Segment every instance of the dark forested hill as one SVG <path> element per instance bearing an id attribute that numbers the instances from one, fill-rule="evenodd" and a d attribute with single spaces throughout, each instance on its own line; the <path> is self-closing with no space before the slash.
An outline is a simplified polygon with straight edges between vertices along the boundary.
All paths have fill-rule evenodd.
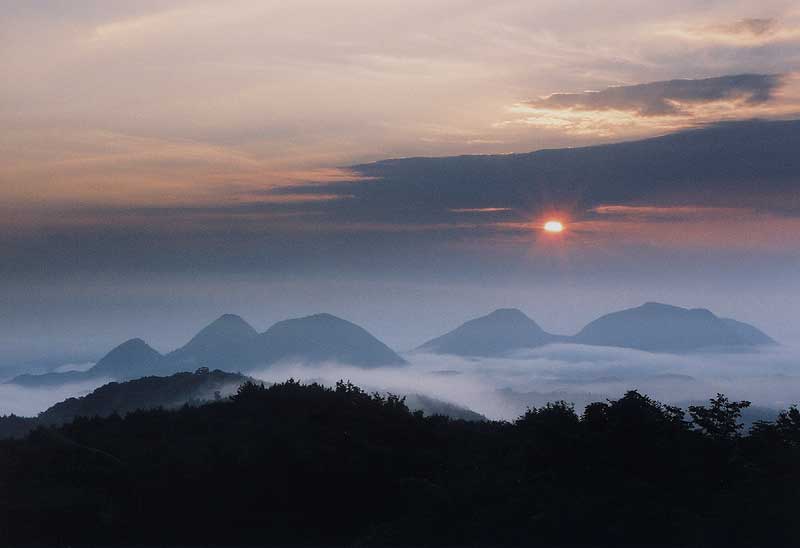
<path id="1" fill-rule="evenodd" d="M 683 410 L 663 406 L 633 391 L 616 401 L 590 404 L 580 417 L 566 403 L 530 410 L 514 423 L 454 421 L 410 412 L 399 398 L 369 395 L 347 382 L 333 389 L 289 382 L 272 386 L 244 385 L 232 399 L 173 410 L 154 410 L 75 421 L 56 428 L 38 429 L 26 439 L 0 441 L 0 543 L 52 545 L 221 545 L 568 546 L 795 546 L 800 540 L 794 500 L 800 485 L 800 411 L 788 410 L 773 423 L 757 425 L 747 437 L 741 434 L 737 420 L 746 404 L 717 397 L 707 406 L 689 408 L 692 423 L 685 422 Z"/>
<path id="2" fill-rule="evenodd" d="M 159 408 L 173 408 L 188 404 L 194 405 L 229 396 L 234 393 L 243 383 L 255 380 L 240 374 L 229 373 L 218 370 L 210 371 L 206 368 L 202 368 L 192 373 L 185 372 L 163 377 L 149 376 L 123 382 L 113 382 L 103 385 L 85 396 L 69 398 L 50 407 L 35 417 L 0 416 L 0 438 L 17 437 L 24 436 L 38 426 L 63 424 L 78 417 L 104 417 L 115 413 L 123 415 L 136 410 Z"/>
<path id="3" fill-rule="evenodd" d="M 261 382 L 241 374 L 200 368 L 193 373 L 183 372 L 167 376 L 150 376 L 123 382 L 111 382 L 82 397 L 72 397 L 54 405 L 35 417 L 0 416 L 0 438 L 17 438 L 26 435 L 38 426 L 49 426 L 62 424 L 79 417 L 104 417 L 114 414 L 125 415 L 133 411 L 160 408 L 172 409 L 185 405 L 198 405 L 228 397 L 236 392 L 241 385 L 247 382 Z M 484 421 L 485 417 L 469 409 L 422 394 L 411 394 L 406 396 L 406 403 L 410 409 L 421 412 L 425 415 L 441 415 L 456 419 Z"/>
<path id="4" fill-rule="evenodd" d="M 46 425 L 61 424 L 72 420 L 77 417 L 104 417 L 116 413 L 123 415 L 139 409 L 173 408 L 188 404 L 197 404 L 230 396 L 245 382 L 254 380 L 239 374 L 229 373 L 218 370 L 201 369 L 193 373 L 179 373 L 166 377 L 145 377 L 122 383 L 113 382 L 105 385 L 82 397 L 68 399 L 54 405 L 39 415 L 39 422 Z"/>

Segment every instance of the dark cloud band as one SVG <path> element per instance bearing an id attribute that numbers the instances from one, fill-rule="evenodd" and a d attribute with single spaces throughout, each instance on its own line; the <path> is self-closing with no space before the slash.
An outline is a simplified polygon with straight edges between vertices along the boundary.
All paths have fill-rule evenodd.
<path id="1" fill-rule="evenodd" d="M 774 92 L 782 83 L 782 75 L 752 74 L 742 74 L 702 79 L 680 79 L 647 83 L 638 85 L 611 87 L 601 91 L 589 91 L 578 93 L 557 93 L 541 99 L 530 101 L 527 105 L 537 108 L 561 110 L 570 109 L 590 111 L 618 110 L 635 112 L 642 116 L 662 116 L 680 113 L 684 104 L 700 104 L 723 100 L 741 100 L 748 104 L 761 104 L 770 100 Z"/>

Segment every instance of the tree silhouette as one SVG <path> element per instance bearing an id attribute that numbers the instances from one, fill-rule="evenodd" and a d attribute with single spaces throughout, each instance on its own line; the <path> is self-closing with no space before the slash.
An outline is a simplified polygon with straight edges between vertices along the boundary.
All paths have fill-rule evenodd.
<path id="1" fill-rule="evenodd" d="M 794 500 L 800 487 L 800 410 L 791 407 L 773 423 L 759 423 L 750 434 L 738 422 L 747 402 L 732 402 L 720 394 L 707 407 L 692 406 L 688 423 L 683 412 L 632 390 L 619 399 L 589 404 L 580 416 L 569 403 L 557 402 L 531 409 L 514 422 L 467 422 L 409 412 L 402 398 L 369 393 L 349 382 L 341 381 L 332 388 L 292 380 L 268 386 L 255 382 L 243 384 L 235 395 L 202 405 L 79 418 L 59 427 L 41 427 L 22 440 L 0 440 L 0 544 L 77 545 L 349 545 L 508 546 L 537 545 L 788 546 L 800 545 Z"/>
<path id="2" fill-rule="evenodd" d="M 705 434 L 716 440 L 732 440 L 740 435 L 743 425 L 740 421 L 742 410 L 750 406 L 752 402 L 746 401 L 733 402 L 723 395 L 718 393 L 716 397 L 710 400 L 710 407 L 698 406 L 689 406 L 688 410 L 694 424 Z"/>

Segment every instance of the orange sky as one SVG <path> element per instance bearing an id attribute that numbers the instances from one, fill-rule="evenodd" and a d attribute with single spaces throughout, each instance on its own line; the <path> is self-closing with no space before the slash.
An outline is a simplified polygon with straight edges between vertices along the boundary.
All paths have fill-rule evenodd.
<path id="1" fill-rule="evenodd" d="M 340 176 L 331 169 L 356 162 L 391 157 L 520 151 L 640 137 L 723 119 L 796 115 L 800 99 L 795 71 L 800 53 L 800 9 L 788 1 L 701 3 L 685 0 L 658 7 L 637 2 L 511 1 L 490 4 L 466 0 L 388 2 L 303 0 L 294 2 L 235 0 L 229 2 L 154 0 L 133 3 L 71 2 L 68 9 L 55 0 L 2 8 L 0 69 L 5 77 L 0 99 L 0 198 L 6 206 L 27 208 L 234 203 L 266 188 L 308 178 L 323 181 Z M 788 75 L 771 100 L 751 105 L 736 98 L 683 105 L 679 114 L 647 117 L 625 109 L 580 110 L 533 107 L 529 101 L 558 92 L 578 92 L 678 78 L 701 78 L 747 72 Z"/>

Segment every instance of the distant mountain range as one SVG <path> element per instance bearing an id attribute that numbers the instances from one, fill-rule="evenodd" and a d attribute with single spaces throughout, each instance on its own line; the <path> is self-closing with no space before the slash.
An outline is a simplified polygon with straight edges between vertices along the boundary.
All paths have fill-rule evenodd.
<path id="1" fill-rule="evenodd" d="M 151 375 L 163 375 L 194 370 L 200 367 L 218 368 L 230 371 L 252 371 L 282 362 L 292 361 L 309 364 L 332 362 L 341 363 L 365 368 L 402 365 L 406 363 L 404 359 L 361 327 L 330 314 L 320 314 L 278 322 L 263 333 L 259 333 L 238 315 L 225 314 L 204 328 L 185 345 L 165 355 L 161 355 L 140 339 L 132 339 L 116 347 L 87 371 L 17 376 L 10 382 L 26 386 L 53 386 L 95 379 L 126 380 Z"/>
<path id="2" fill-rule="evenodd" d="M 689 309 L 653 302 L 649 302 L 639 307 L 608 314 L 590 323 L 569 340 L 575 343 L 630 348 L 655 352 L 683 352 L 707 349 L 720 349 L 775 344 L 774 340 L 753 326 L 730 319 L 720 318 L 707 309 Z"/>
<path id="3" fill-rule="evenodd" d="M 12 437 L 22 437 L 38 426 L 55 426 L 67 423 L 78 417 L 105 417 L 116 413 L 123 416 L 137 410 L 162 408 L 171 409 L 187 405 L 199 405 L 233 395 L 244 382 L 262 382 L 244 375 L 205 368 L 192 372 L 182 372 L 167 376 L 148 376 L 124 382 L 113 382 L 103 385 L 85 396 L 69 398 L 52 406 L 35 417 L 0 416 L 0 439 Z M 406 405 L 413 411 L 420 411 L 426 415 L 440 415 L 455 419 L 473 421 L 484 421 L 485 417 L 469 409 L 421 394 L 410 394 L 406 396 Z"/>
<path id="4" fill-rule="evenodd" d="M 680 353 L 697 351 L 729 350 L 776 344 L 774 340 L 753 326 L 735 320 L 718 317 L 707 309 L 688 309 L 659 303 L 649 302 L 641 306 L 605 315 L 589 323 L 575 336 L 556 335 L 548 333 L 521 311 L 514 309 L 499 309 L 488 315 L 469 321 L 452 331 L 421 345 L 417 350 L 424 352 L 481 357 L 507 355 L 516 351 L 537 347 L 556 342 L 628 348 L 656 352 Z"/>
<path id="5" fill-rule="evenodd" d="M 226 314 L 205 327 L 184 346 L 165 355 L 160 354 L 140 339 L 132 339 L 116 347 L 88 370 L 17 376 L 11 382 L 18 385 L 44 387 L 98 379 L 125 380 L 151 375 L 166 375 L 205 367 L 234 371 L 253 371 L 283 362 L 310 364 L 332 362 L 366 368 L 403 365 L 407 362 L 390 348 L 359 326 L 330 314 L 320 314 L 278 322 L 261 334 L 239 316 Z M 735 320 L 718 317 L 706 309 L 688 309 L 657 303 L 647 303 L 642 306 L 605 315 L 590 323 L 573 337 L 547 333 L 533 320 L 517 309 L 499 309 L 485 316 L 469 321 L 452 331 L 429 341 L 416 349 L 421 352 L 479 357 L 504 356 L 517 351 L 557 342 L 629 348 L 655 352 L 679 353 L 706 350 L 740 349 L 775 344 L 774 340 L 753 326 Z"/>

